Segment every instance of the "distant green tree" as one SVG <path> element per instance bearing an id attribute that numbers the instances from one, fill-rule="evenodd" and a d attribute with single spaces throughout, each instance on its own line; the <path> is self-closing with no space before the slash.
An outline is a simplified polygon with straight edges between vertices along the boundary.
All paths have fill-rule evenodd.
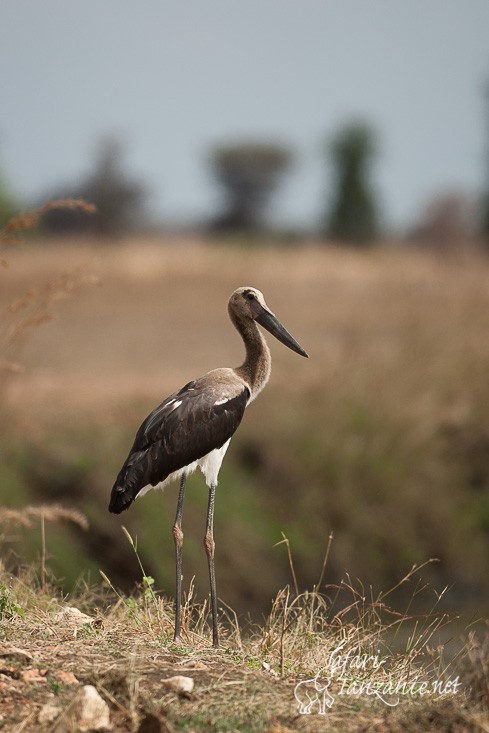
<path id="1" fill-rule="evenodd" d="M 292 155 L 289 149 L 283 145 L 268 143 L 238 143 L 218 146 L 211 152 L 210 161 L 213 176 L 223 191 L 224 197 L 223 210 L 211 221 L 211 228 L 215 230 L 256 231 L 263 227 L 267 208 L 284 175 L 291 165 Z"/>
<path id="2" fill-rule="evenodd" d="M 0 229 L 18 212 L 18 207 L 0 171 Z"/>
<path id="3" fill-rule="evenodd" d="M 486 124 L 488 136 L 486 143 L 487 147 L 486 154 L 486 190 L 482 197 L 481 206 L 481 226 L 482 234 L 485 240 L 486 248 L 489 249 L 489 82 L 486 86 L 485 99 L 486 97 L 486 115 L 487 113 Z"/>
<path id="4" fill-rule="evenodd" d="M 368 124 L 361 122 L 354 122 L 341 129 L 334 137 L 329 146 L 335 171 L 335 188 L 330 209 L 326 217 L 325 229 L 328 236 L 337 240 L 362 245 L 371 242 L 379 233 L 378 209 L 373 186 L 370 180 L 370 166 L 376 151 L 376 140 L 374 132 Z"/>
<path id="5" fill-rule="evenodd" d="M 482 202 L 482 211 L 481 224 L 482 234 L 485 240 L 486 245 L 486 249 L 489 249 L 489 191 L 483 195 Z"/>

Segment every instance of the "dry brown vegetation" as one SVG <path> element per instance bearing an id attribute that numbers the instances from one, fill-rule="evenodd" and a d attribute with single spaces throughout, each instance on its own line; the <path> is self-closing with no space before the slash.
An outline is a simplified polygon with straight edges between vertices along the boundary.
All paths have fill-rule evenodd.
<path id="1" fill-rule="evenodd" d="M 465 731 L 476 733 L 487 729 L 489 705 L 487 678 L 487 636 L 484 647 L 471 638 L 455 663 L 445 661 L 442 649 L 433 647 L 434 636 L 443 619 L 439 616 L 408 618 L 388 608 L 385 596 L 369 602 L 352 586 L 344 585 L 349 603 L 335 614 L 329 597 L 315 592 L 296 595 L 289 587 L 279 592 L 265 625 L 255 626 L 243 636 L 233 616 L 222 609 L 222 646 L 218 651 L 210 647 L 208 605 L 196 605 L 189 594 L 183 612 L 184 643 L 179 647 L 172 644 L 173 618 L 171 602 L 145 589 L 128 598 L 106 589 L 80 587 L 67 602 L 58 597 L 54 589 L 40 590 L 30 573 L 9 580 L 9 595 L 1 594 L 0 625 L 3 640 L 0 646 L 0 728 L 11 731 L 77 731 L 80 718 L 77 702 L 84 685 L 93 685 L 108 707 L 113 731 L 243 731 L 256 732 L 383 731 Z M 300 714 L 297 684 L 319 674 L 332 702 L 322 715 L 316 706 L 307 714 Z M 192 679 L 193 691 L 179 693 L 166 682 L 177 675 Z M 403 649 L 389 647 L 393 628 L 410 627 Z M 348 665 L 334 670 L 332 660 L 349 660 Z M 421 695 L 423 683 L 430 691 Z"/>
<path id="2" fill-rule="evenodd" d="M 488 730 L 487 640 L 475 634 L 449 651 L 442 645 L 462 628 L 445 624 L 444 606 L 466 612 L 462 627 L 486 614 L 489 510 L 489 383 L 489 265 L 482 258 L 444 261 L 426 254 L 380 250 L 357 252 L 316 247 L 248 249 L 189 240 L 162 242 L 144 239 L 108 245 L 83 242 L 30 244 L 10 250 L 0 292 L 5 340 L 1 427 L 5 436 L 0 477 L 0 503 L 8 507 L 0 517 L 13 522 L 15 508 L 30 522 L 26 505 L 43 502 L 35 515 L 48 520 L 46 503 L 68 502 L 90 519 L 90 532 L 70 532 L 58 521 L 40 534 L 20 525 L 4 545 L 5 565 L 17 573 L 2 572 L 2 628 L 5 664 L 0 676 L 5 730 L 39 730 L 38 713 L 49 700 L 60 710 L 46 731 L 76 730 L 75 699 L 79 685 L 94 684 L 110 707 L 115 730 L 308 731 Z M 246 417 L 224 464 L 217 499 L 216 536 L 219 595 L 239 611 L 267 612 L 253 628 L 223 609 L 224 649 L 212 653 L 207 644 L 207 606 L 190 597 L 186 609 L 187 646 L 179 650 L 171 645 L 171 603 L 152 588 L 172 588 L 171 522 L 175 493 L 149 496 L 125 517 L 148 573 L 139 593 L 127 595 L 141 572 L 116 518 L 108 518 L 105 507 L 111 482 L 139 422 L 162 396 L 213 366 L 239 363 L 243 349 L 226 317 L 225 304 L 230 291 L 244 283 L 262 288 L 271 307 L 310 353 L 308 363 L 273 343 L 274 370 L 271 383 Z M 324 670 L 329 653 L 343 641 L 352 654 L 384 650 L 392 677 L 464 675 L 461 694 L 406 700 L 394 709 L 363 695 L 339 698 L 327 716 L 299 715 L 293 689 L 296 682 Z M 206 597 L 206 569 L 200 544 L 205 496 L 190 491 L 186 511 L 185 570 L 189 579 L 195 571 L 197 597 Z M 195 678 L 195 692 L 187 699 L 166 691 L 161 679 L 184 672 Z M 73 578 L 88 569 L 110 578 L 111 589 L 73 590 Z M 48 566 L 66 577 L 67 601 L 46 587 Z M 58 613 L 68 605 L 79 607 L 92 617 L 79 628 Z M 422 575 L 431 583 L 424 592 L 406 569 L 436 556 L 441 562 L 425 565 Z M 289 536 L 294 560 L 294 589 L 289 588 L 290 563 L 279 544 L 282 530 Z M 335 533 L 325 573 L 318 584 L 321 550 L 332 529 Z M 19 568 L 34 560 L 39 569 L 37 581 Z M 389 597 L 372 589 L 390 587 L 407 578 Z M 78 288 L 95 280 L 101 287 Z"/>

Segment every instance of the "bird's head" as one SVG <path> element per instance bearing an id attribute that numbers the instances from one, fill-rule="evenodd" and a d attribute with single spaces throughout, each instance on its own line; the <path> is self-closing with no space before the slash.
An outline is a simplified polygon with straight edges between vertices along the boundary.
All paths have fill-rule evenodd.
<path id="1" fill-rule="evenodd" d="M 262 292 L 254 287 L 241 287 L 234 291 L 229 300 L 228 306 L 231 317 L 235 316 L 239 319 L 249 319 L 257 322 L 291 350 L 305 357 L 309 357 L 307 353 L 295 340 L 280 322 L 275 315 L 268 307 L 266 303 Z"/>

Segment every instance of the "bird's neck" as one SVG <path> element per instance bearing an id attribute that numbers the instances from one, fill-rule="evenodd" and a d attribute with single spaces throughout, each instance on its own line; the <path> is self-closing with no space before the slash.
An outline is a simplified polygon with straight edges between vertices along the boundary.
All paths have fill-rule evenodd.
<path id="1" fill-rule="evenodd" d="M 235 371 L 249 386 L 251 391 L 251 396 L 250 400 L 253 400 L 265 386 L 270 376 L 271 370 L 271 357 L 269 349 L 264 337 L 259 330 L 255 322 L 248 319 L 241 319 L 233 313 L 230 313 L 231 319 L 243 339 L 246 351 L 246 356 L 245 360 L 241 366 L 236 368 Z"/>

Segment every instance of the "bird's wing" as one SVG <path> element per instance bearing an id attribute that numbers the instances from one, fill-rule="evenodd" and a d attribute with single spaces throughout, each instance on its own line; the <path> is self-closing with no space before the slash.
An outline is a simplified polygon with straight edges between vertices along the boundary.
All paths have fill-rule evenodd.
<path id="1" fill-rule="evenodd" d="M 201 458 L 213 450 L 222 446 L 233 435 L 240 423 L 250 396 L 249 389 L 244 385 L 228 380 L 221 382 L 204 378 L 189 383 L 161 403 L 145 420 L 140 427 L 129 455 L 120 472 L 112 490 L 109 511 L 119 513 L 129 506 L 142 488 L 149 485 L 154 486 L 163 481 L 172 473 Z"/>

